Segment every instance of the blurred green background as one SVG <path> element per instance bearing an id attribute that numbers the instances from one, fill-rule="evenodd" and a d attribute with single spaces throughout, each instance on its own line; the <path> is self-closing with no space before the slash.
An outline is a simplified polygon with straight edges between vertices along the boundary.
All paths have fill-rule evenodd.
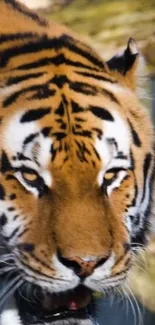
<path id="1" fill-rule="evenodd" d="M 122 49 L 130 37 L 134 38 L 138 43 L 139 48 L 145 56 L 148 68 L 151 74 L 155 74 L 155 0 L 19 0 L 32 8 L 36 8 L 43 12 L 43 14 L 49 18 L 62 23 L 70 27 L 88 41 L 91 44 L 96 47 L 98 52 L 106 59 Z"/>

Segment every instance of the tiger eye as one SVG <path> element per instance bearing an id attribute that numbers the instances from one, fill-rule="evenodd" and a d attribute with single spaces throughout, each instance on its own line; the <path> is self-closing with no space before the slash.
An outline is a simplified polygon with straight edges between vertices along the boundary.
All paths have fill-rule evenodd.
<path id="1" fill-rule="evenodd" d="M 38 175 L 34 173 L 23 172 L 22 175 L 25 180 L 29 182 L 34 182 L 38 179 Z"/>
<path id="2" fill-rule="evenodd" d="M 107 180 L 111 180 L 115 177 L 115 173 L 107 173 L 104 175 L 104 179 Z"/>

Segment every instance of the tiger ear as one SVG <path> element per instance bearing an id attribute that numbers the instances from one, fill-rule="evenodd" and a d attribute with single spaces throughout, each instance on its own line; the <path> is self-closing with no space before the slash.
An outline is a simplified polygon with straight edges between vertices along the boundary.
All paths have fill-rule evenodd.
<path id="1" fill-rule="evenodd" d="M 139 68 L 139 58 L 140 56 L 138 50 L 137 45 L 134 39 L 130 38 L 128 42 L 127 46 L 124 52 L 117 55 L 113 57 L 108 61 L 106 62 L 109 69 L 111 73 L 115 75 L 119 80 L 126 84 L 129 88 L 134 89 L 136 89 L 137 81 L 137 76 Z"/>

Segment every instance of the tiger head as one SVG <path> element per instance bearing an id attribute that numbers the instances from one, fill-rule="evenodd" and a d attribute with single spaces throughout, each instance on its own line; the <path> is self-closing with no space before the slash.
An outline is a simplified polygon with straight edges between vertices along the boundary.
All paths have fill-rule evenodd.
<path id="1" fill-rule="evenodd" d="M 103 291 L 107 288 L 116 286 L 125 280 L 132 261 L 133 247 L 145 244 L 151 207 L 151 194 L 153 163 L 153 131 L 148 112 L 139 101 L 137 94 L 137 75 L 139 67 L 139 55 L 135 41 L 130 39 L 124 52 L 105 63 L 89 47 L 82 43 L 63 27 L 45 22 L 26 8 L 11 0 L 2 0 L 0 4 L 0 134 L 0 232 L 3 244 L 8 252 L 2 255 L 1 271 L 4 275 L 11 272 L 11 284 L 18 297 L 18 290 L 23 290 L 29 284 L 41 295 L 43 308 L 50 309 L 53 318 L 58 314 L 61 320 L 60 308 L 65 307 L 62 317 L 74 317 L 74 310 L 79 311 L 89 302 L 92 291 Z M 10 261 L 8 267 L 3 263 Z M 0 299 L 5 300 L 0 293 Z M 59 293 L 59 299 L 54 298 Z"/>

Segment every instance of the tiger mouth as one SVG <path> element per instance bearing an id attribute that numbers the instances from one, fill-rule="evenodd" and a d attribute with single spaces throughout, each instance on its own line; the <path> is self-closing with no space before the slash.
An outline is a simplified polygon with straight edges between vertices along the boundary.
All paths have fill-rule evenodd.
<path id="1" fill-rule="evenodd" d="M 50 294 L 46 293 L 46 295 L 41 293 L 39 289 L 35 289 L 34 293 L 35 299 L 31 296 L 31 300 L 26 299 L 25 293 L 20 291 L 16 293 L 16 299 L 21 319 L 24 323 L 24 325 L 42 324 L 47 323 L 45 324 L 50 324 L 56 321 L 63 321 L 66 319 L 87 319 L 89 316 L 89 305 L 91 301 L 92 295 L 92 291 L 81 285 L 71 291 L 63 292 L 56 294 Z"/>

